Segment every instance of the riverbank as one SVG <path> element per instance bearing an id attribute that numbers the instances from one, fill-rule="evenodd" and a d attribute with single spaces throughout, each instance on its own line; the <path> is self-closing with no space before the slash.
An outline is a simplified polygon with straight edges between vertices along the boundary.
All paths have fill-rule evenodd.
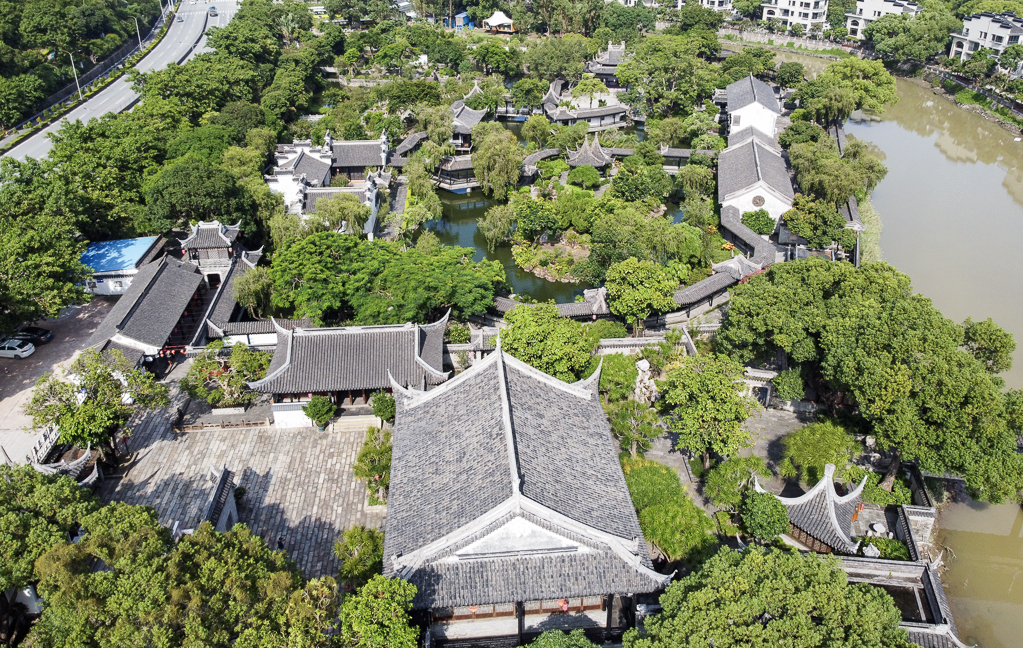
<path id="1" fill-rule="evenodd" d="M 866 227 L 860 238 L 860 263 L 880 262 L 883 258 L 881 244 L 882 222 L 879 214 L 872 204 L 868 196 L 858 202 L 858 207 L 861 220 Z"/>
<path id="2" fill-rule="evenodd" d="M 908 82 L 931 90 L 934 95 L 939 96 L 963 110 L 979 116 L 990 122 L 995 124 L 1016 135 L 1023 135 L 1023 129 L 1017 124 L 994 112 L 979 103 L 961 101 L 958 97 L 958 92 L 954 93 L 950 92 L 940 83 L 940 79 L 934 74 L 925 74 L 923 78 L 917 77 L 900 77 Z"/>

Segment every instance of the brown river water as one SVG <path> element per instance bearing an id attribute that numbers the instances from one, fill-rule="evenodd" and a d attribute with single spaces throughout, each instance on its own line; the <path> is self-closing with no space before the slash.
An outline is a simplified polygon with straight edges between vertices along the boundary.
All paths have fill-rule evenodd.
<path id="1" fill-rule="evenodd" d="M 884 259 L 912 278 L 915 289 L 930 298 L 945 315 L 954 320 L 992 318 L 1015 336 L 1021 347 L 1015 354 L 1015 368 L 1003 375 L 1009 387 L 1023 388 L 1023 256 L 1018 245 L 1023 244 L 1023 141 L 1005 129 L 959 107 L 913 81 L 898 78 L 899 102 L 881 115 L 878 122 L 848 123 L 846 132 L 868 142 L 881 151 L 890 172 L 871 195 L 883 223 L 881 242 Z M 988 505 L 961 496 L 941 509 L 937 541 L 945 548 L 943 581 L 962 641 L 985 648 L 1023 648 L 1023 509 L 1017 504 Z M 778 59 L 802 61 L 812 73 L 824 68 L 826 61 L 784 53 Z"/>
<path id="2" fill-rule="evenodd" d="M 849 123 L 846 131 L 883 151 L 889 172 L 871 196 L 883 222 L 881 242 L 884 259 L 911 277 L 916 290 L 929 297 L 946 316 L 956 321 L 991 318 L 1014 335 L 1022 348 L 1015 353 L 1015 368 L 1003 375 L 1009 387 L 1023 387 L 1023 258 L 1017 245 L 1023 241 L 1023 143 L 1008 131 L 935 95 L 930 88 L 899 78 L 899 102 L 880 116 L 881 122 Z M 938 542 L 946 547 L 944 585 L 952 606 L 961 640 L 986 648 L 1011 648 L 1023 646 L 1023 511 L 1018 504 L 988 505 L 963 498 L 944 507 L 939 518 Z"/>

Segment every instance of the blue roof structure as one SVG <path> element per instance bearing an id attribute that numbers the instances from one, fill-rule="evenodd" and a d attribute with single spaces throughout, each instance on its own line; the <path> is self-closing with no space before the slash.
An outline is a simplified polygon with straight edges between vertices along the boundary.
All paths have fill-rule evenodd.
<path id="1" fill-rule="evenodd" d="M 80 259 L 81 263 L 92 269 L 94 273 L 136 269 L 138 264 L 157 241 L 157 236 L 139 238 L 90 243 Z"/>

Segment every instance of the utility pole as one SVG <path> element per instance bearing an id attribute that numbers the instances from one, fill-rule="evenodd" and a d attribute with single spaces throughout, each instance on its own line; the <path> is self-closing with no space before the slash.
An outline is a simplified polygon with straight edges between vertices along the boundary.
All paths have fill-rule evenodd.
<path id="1" fill-rule="evenodd" d="M 142 48 L 142 41 L 141 37 L 138 23 L 136 18 L 133 17 L 134 22 L 135 21 L 140 51 Z"/>
<path id="2" fill-rule="evenodd" d="M 80 98 L 81 101 L 84 101 L 84 97 L 82 95 L 81 89 L 79 84 L 76 70 L 72 54 L 68 51 L 71 61 L 72 69 Z"/>

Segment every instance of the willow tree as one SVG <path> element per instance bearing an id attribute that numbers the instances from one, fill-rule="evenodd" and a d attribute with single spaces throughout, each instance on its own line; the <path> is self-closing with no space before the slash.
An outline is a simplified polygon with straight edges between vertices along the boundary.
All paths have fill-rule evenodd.
<path id="1" fill-rule="evenodd" d="M 504 128 L 484 130 L 477 127 L 473 129 L 473 151 L 471 159 L 475 176 L 485 194 L 499 200 L 505 198 L 510 190 L 516 186 L 519 180 L 520 168 L 525 156 L 524 151 L 512 133 Z M 477 133 L 483 136 L 478 138 Z"/>

